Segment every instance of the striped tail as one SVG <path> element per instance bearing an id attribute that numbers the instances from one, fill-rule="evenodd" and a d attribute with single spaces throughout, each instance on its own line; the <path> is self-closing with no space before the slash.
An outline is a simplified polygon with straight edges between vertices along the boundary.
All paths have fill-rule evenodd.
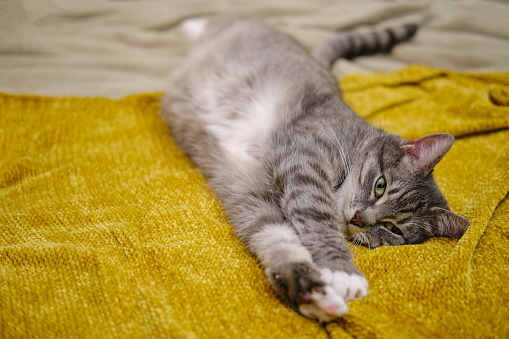
<path id="1" fill-rule="evenodd" d="M 400 26 L 366 32 L 348 31 L 339 33 L 332 38 L 316 48 L 312 55 L 326 67 L 330 68 L 337 59 L 342 58 L 351 59 L 358 56 L 379 53 L 386 53 L 390 52 L 393 46 L 401 42 L 408 40 L 415 35 L 418 27 L 414 24 L 408 24 Z"/>

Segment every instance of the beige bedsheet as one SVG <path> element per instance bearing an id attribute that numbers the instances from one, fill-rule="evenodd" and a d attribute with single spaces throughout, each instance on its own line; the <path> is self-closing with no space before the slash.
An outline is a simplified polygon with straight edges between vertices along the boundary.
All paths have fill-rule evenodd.
<path id="1" fill-rule="evenodd" d="M 260 18 L 290 33 L 311 49 L 335 31 L 363 26 L 382 26 L 403 22 L 416 22 L 422 28 L 413 41 L 396 47 L 391 55 L 381 55 L 359 58 L 354 61 L 339 61 L 333 69 L 338 76 L 355 71 L 392 71 L 412 62 L 455 70 L 478 71 L 509 71 L 509 2 L 481 1 L 399 1 L 255 0 L 246 1 L 224 0 L 143 0 L 119 1 L 96 0 L 0 0 L 0 91 L 12 93 L 29 93 L 49 95 L 107 96 L 116 97 L 133 93 L 163 91 L 168 73 L 180 64 L 190 43 L 177 28 L 182 19 L 199 16 L 214 17 L 225 15 L 242 15 Z"/>

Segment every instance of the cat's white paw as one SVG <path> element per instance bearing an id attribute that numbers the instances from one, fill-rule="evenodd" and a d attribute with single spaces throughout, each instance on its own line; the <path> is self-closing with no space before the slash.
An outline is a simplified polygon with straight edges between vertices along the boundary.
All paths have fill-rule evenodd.
<path id="1" fill-rule="evenodd" d="M 299 312 L 309 318 L 317 319 L 321 322 L 327 322 L 342 316 L 346 314 L 348 310 L 345 300 L 337 294 L 331 286 L 326 286 L 320 289 L 314 289 L 310 294 L 311 302 L 309 303 L 299 305 Z"/>
<path id="2" fill-rule="evenodd" d="M 349 301 L 367 296 L 368 292 L 368 282 L 363 276 L 355 274 L 349 274 L 345 272 L 341 271 L 332 271 L 326 268 L 321 270 L 321 279 L 329 286 L 331 286 L 334 291 L 345 300 Z"/>
<path id="3" fill-rule="evenodd" d="M 363 276 L 355 274 L 351 274 L 341 271 L 332 271 L 329 269 L 321 269 L 321 278 L 326 285 L 320 289 L 314 289 L 311 293 L 310 298 L 310 302 L 299 305 L 299 311 L 304 315 L 310 318 L 317 319 L 322 322 L 327 322 L 343 316 L 348 312 L 347 302 L 357 298 L 362 298 L 368 295 L 368 282 Z"/>

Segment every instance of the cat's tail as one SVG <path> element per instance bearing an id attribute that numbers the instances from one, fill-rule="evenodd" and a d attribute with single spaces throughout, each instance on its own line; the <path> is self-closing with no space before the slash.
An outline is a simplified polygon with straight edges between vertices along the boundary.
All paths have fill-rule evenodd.
<path id="1" fill-rule="evenodd" d="M 180 28 L 184 33 L 187 37 L 193 40 L 196 40 L 202 36 L 206 29 L 209 22 L 206 18 L 200 17 L 195 18 L 191 18 L 184 21 L 180 23 Z"/>
<path id="2" fill-rule="evenodd" d="M 417 30 L 417 25 L 413 24 L 407 24 L 399 26 L 383 29 L 373 30 L 365 32 L 353 31 L 339 32 L 332 38 L 316 48 L 313 53 L 313 56 L 326 67 L 330 68 L 336 60 L 342 58 L 351 59 L 358 56 L 379 53 L 386 53 L 390 52 L 393 46 L 399 43 L 407 40 L 414 36 Z"/>

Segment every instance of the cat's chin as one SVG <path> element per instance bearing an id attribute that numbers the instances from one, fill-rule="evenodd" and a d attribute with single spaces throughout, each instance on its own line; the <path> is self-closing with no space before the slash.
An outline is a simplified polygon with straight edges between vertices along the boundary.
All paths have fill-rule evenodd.
<path id="1" fill-rule="evenodd" d="M 352 226 L 347 223 L 343 223 L 340 228 L 340 229 L 342 233 L 346 238 L 350 238 L 353 237 L 356 232 L 353 230 L 351 229 L 355 226 Z"/>
<path id="2" fill-rule="evenodd" d="M 345 223 L 341 228 L 341 230 L 346 239 L 350 241 L 355 241 L 360 244 L 366 246 L 361 239 L 363 238 L 360 234 L 363 232 L 357 227 L 348 223 Z"/>
<path id="3" fill-rule="evenodd" d="M 357 230 L 351 229 L 355 227 L 356 226 L 351 225 L 347 220 L 346 216 L 343 211 L 343 214 L 340 213 L 340 218 L 341 216 L 343 220 L 341 220 L 340 227 L 339 227 L 341 232 L 347 239 L 352 237 L 356 233 L 355 231 Z"/>

